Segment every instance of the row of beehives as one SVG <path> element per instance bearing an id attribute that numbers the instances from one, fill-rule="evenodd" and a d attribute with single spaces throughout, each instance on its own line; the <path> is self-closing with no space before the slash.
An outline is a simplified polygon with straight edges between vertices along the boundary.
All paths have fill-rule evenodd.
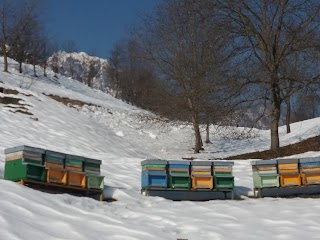
<path id="1" fill-rule="evenodd" d="M 234 163 L 229 161 L 197 161 L 175 160 L 145 160 L 141 162 L 142 169 L 141 182 L 142 189 L 205 189 L 214 190 L 233 189 L 234 187 L 234 178 L 232 174 L 232 167 Z"/>
<path id="2" fill-rule="evenodd" d="M 101 161 L 99 160 L 86 158 L 78 156 L 61 153 L 22 145 L 21 146 L 5 149 L 5 164 L 4 179 L 13 181 L 28 180 L 57 184 L 82 188 L 95 189 L 103 189 L 104 185 L 103 181 L 104 177 L 100 175 L 100 169 Z"/>
<path id="3" fill-rule="evenodd" d="M 289 159 L 267 160 L 252 161 L 253 178 L 254 188 L 281 187 L 288 187 L 305 185 L 309 185 L 320 184 L 320 158 L 302 158 L 298 159 Z"/>

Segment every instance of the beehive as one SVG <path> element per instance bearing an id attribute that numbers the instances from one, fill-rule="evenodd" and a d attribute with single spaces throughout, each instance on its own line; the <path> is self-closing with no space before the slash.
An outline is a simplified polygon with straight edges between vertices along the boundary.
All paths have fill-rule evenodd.
<path id="1" fill-rule="evenodd" d="M 84 158 L 80 156 L 72 155 L 66 155 L 65 162 L 65 169 L 67 170 L 81 172 L 83 171 L 83 166 Z"/>
<path id="2" fill-rule="evenodd" d="M 83 189 L 86 185 L 86 174 L 82 172 L 76 171 L 67 171 L 67 185 L 74 186 L 82 187 Z"/>
<path id="3" fill-rule="evenodd" d="M 251 162 L 253 174 L 253 182 L 254 188 L 262 188 L 275 187 L 279 187 L 279 178 L 277 170 L 277 160 L 261 160 L 257 161 L 253 161 Z"/>
<path id="4" fill-rule="evenodd" d="M 65 169 L 53 168 L 47 168 L 46 170 L 47 178 L 46 178 L 48 183 L 53 183 L 65 185 L 67 184 L 67 171 Z"/>
<path id="5" fill-rule="evenodd" d="M 99 189 L 103 190 L 104 188 L 104 176 L 96 175 L 87 175 L 86 178 L 86 187 L 89 189 Z"/>
<path id="6" fill-rule="evenodd" d="M 43 165 L 43 155 L 46 151 L 43 149 L 31 147 L 29 146 L 22 145 L 16 147 L 8 148 L 4 150 L 5 154 L 5 161 L 7 162 L 17 160 L 21 160 L 25 163 L 29 163 L 37 165 Z"/>
<path id="7" fill-rule="evenodd" d="M 191 170 L 192 188 L 195 189 L 213 189 L 213 185 L 212 168 L 212 162 L 210 161 L 192 161 L 191 164 Z"/>
<path id="8" fill-rule="evenodd" d="M 277 160 L 278 164 L 278 171 L 280 178 L 280 186 L 283 187 L 297 186 L 301 186 L 301 179 L 299 171 L 298 163 L 298 159 L 279 159 Z"/>
<path id="9" fill-rule="evenodd" d="M 213 164 L 213 169 L 212 173 L 214 177 L 214 188 L 218 190 L 225 189 L 233 189 L 234 187 L 234 177 L 232 173 L 232 167 L 234 164 L 234 162 L 228 161 L 215 161 L 211 164 Z"/>
<path id="10" fill-rule="evenodd" d="M 302 183 L 303 185 L 307 185 L 320 184 L 320 158 L 318 157 L 316 158 L 303 158 L 299 159 L 300 172 Z"/>
<path id="11" fill-rule="evenodd" d="M 100 160 L 88 158 L 84 158 L 83 165 L 83 170 L 86 174 L 99 175 L 100 175 L 100 169 L 102 161 Z"/>
<path id="12" fill-rule="evenodd" d="M 149 159 L 141 162 L 142 169 L 141 178 L 141 187 L 144 188 L 167 188 L 167 180 L 168 182 L 166 168 L 167 162 L 166 160 L 154 159 Z"/>
<path id="13" fill-rule="evenodd" d="M 25 163 L 21 160 L 12 160 L 5 163 L 4 178 L 6 180 L 17 181 L 25 179 L 27 179 L 45 182 L 46 177 L 45 170 L 44 166 Z"/>
<path id="14" fill-rule="evenodd" d="M 58 152 L 51 151 L 46 149 L 45 154 L 44 164 L 46 168 L 53 168 L 64 169 L 65 165 L 65 159 L 66 155 L 62 153 Z"/>
<path id="15" fill-rule="evenodd" d="M 191 185 L 190 170 L 190 161 L 180 160 L 169 160 L 168 162 L 169 182 L 169 187 L 173 189 L 181 188 L 182 189 L 190 189 Z"/>

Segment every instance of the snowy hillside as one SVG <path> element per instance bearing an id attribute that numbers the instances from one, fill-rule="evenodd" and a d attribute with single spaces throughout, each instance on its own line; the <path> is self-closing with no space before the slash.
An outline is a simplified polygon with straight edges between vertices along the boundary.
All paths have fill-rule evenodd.
<path id="1" fill-rule="evenodd" d="M 116 99 L 109 95 L 62 76 L 55 80 L 53 72 L 48 73 L 48 78 L 31 78 L 26 74 L 22 75 L 15 71 L 14 62 L 10 62 L 10 73 L 0 72 L 0 89 L 10 89 L 11 94 L 1 92 L 0 116 L 0 239 L 20 240 L 47 239 L 71 240 L 120 239 L 140 240 L 147 239 L 172 239 L 183 238 L 191 240 L 210 239 L 319 239 L 320 225 L 318 220 L 319 200 L 310 198 L 274 199 L 252 199 L 252 181 L 250 161 L 243 160 L 235 161 L 234 172 L 237 197 L 243 199 L 238 201 L 224 200 L 201 202 L 174 202 L 156 197 L 145 197 L 140 194 L 140 163 L 144 158 L 153 157 L 169 159 L 180 159 L 184 156 L 192 156 L 193 136 L 191 127 L 183 124 L 144 123 L 142 116 L 148 113 Z M 90 157 L 102 160 L 102 173 L 105 177 L 105 186 L 104 195 L 118 200 L 112 203 L 100 202 L 87 198 L 74 197 L 67 194 L 55 195 L 39 192 L 3 179 L 4 157 L 3 149 L 23 144 Z M 253 130 L 251 138 L 239 140 L 225 138 L 225 132 L 240 132 L 244 129 L 212 129 L 212 144 L 205 145 L 205 151 L 195 157 L 202 158 L 219 158 L 259 150 L 269 149 L 270 144 L 270 131 Z M 282 146 L 320 135 L 320 118 L 292 124 L 292 133 L 285 135 L 285 128 L 280 129 Z M 74 108 L 56 101 L 46 95 L 53 95 L 86 102 L 93 105 Z M 320 156 L 320 152 L 307 152 L 300 156 Z"/>

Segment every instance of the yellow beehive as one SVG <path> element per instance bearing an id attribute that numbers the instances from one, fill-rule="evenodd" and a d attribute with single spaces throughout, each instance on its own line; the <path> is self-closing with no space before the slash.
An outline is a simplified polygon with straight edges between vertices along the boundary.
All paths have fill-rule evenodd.
<path id="1" fill-rule="evenodd" d="M 320 174 L 318 173 L 310 173 L 306 174 L 302 173 L 301 176 L 302 183 L 303 185 L 320 184 Z"/>
<path id="2" fill-rule="evenodd" d="M 213 177 L 211 176 L 192 176 L 192 188 L 195 189 L 213 189 Z"/>
<path id="3" fill-rule="evenodd" d="M 286 174 L 280 175 L 280 186 L 282 187 L 297 186 L 301 186 L 301 180 L 299 172 L 298 174 Z"/>

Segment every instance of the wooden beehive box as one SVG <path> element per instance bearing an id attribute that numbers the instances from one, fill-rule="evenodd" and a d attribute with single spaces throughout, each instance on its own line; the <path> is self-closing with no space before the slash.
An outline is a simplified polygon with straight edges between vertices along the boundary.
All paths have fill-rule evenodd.
<path id="1" fill-rule="evenodd" d="M 144 188 L 167 188 L 167 175 L 166 171 L 162 170 L 156 170 L 158 171 L 150 170 L 145 170 L 147 171 L 142 171 L 141 178 L 141 187 Z"/>
<path id="2" fill-rule="evenodd" d="M 87 175 L 86 178 L 86 187 L 89 189 L 99 189 L 103 190 L 104 188 L 104 176 L 96 175 Z"/>
<path id="3" fill-rule="evenodd" d="M 192 175 L 191 180 L 192 178 L 192 189 L 213 189 L 213 177 L 208 175 L 204 175 L 200 174 L 202 175 Z"/>
<path id="4" fill-rule="evenodd" d="M 29 146 L 22 145 L 16 147 L 8 148 L 4 150 L 5 154 L 5 161 L 20 160 L 21 160 L 26 163 L 29 163 L 39 165 L 43 165 L 43 156 L 45 152 L 45 150 L 43 149 L 31 147 Z"/>
<path id="5" fill-rule="evenodd" d="M 82 172 L 76 171 L 67 171 L 67 185 L 73 186 L 77 186 L 80 187 L 85 188 L 86 184 L 86 174 Z"/>
<path id="6" fill-rule="evenodd" d="M 46 168 L 55 168 L 64 169 L 65 167 L 65 159 L 66 155 L 64 153 L 56 152 L 48 150 L 46 150 L 45 153 L 45 157 L 44 164 Z"/>
<path id="7" fill-rule="evenodd" d="M 299 170 L 298 161 L 298 159 L 279 159 L 277 160 L 278 164 L 278 171 L 280 179 L 280 186 L 282 187 L 301 186 L 301 178 Z"/>
<path id="8" fill-rule="evenodd" d="M 180 160 L 169 160 L 168 162 L 169 182 L 169 187 L 173 189 L 190 189 L 191 187 L 190 168 L 190 161 Z"/>
<path id="9" fill-rule="evenodd" d="M 67 184 L 67 171 L 65 169 L 57 168 L 47 168 L 46 170 L 47 178 L 47 182 L 50 183 L 55 183 L 65 185 Z"/>
<path id="10" fill-rule="evenodd" d="M 210 161 L 192 161 L 191 164 L 191 175 L 192 185 L 192 189 L 213 189 L 213 185 L 212 168 L 212 162 Z"/>
<path id="11" fill-rule="evenodd" d="M 212 162 L 210 161 L 192 161 L 191 164 L 191 175 L 212 175 Z"/>
<path id="12" fill-rule="evenodd" d="M 24 164 L 22 160 L 14 160 L 6 162 L 5 161 L 4 178 L 5 180 L 18 181 L 25 179 L 26 179 L 45 182 L 46 176 L 45 170 L 44 166 L 25 163 Z"/>
<path id="13" fill-rule="evenodd" d="M 304 185 L 309 185 L 320 184 L 320 158 L 318 157 L 314 157 L 316 158 L 303 158 L 299 159 L 300 173 L 303 186 Z"/>
<path id="14" fill-rule="evenodd" d="M 253 161 L 251 162 L 253 174 L 253 182 L 254 188 L 263 188 L 274 187 L 278 187 L 280 186 L 278 173 L 277 172 L 277 160 L 260 160 L 258 161 Z"/>
<path id="15" fill-rule="evenodd" d="M 99 175 L 100 175 L 100 169 L 102 161 L 100 160 L 88 158 L 84 158 L 83 167 L 83 171 L 88 174 Z"/>
<path id="16" fill-rule="evenodd" d="M 215 161 L 211 164 L 213 165 L 212 168 L 213 169 L 212 174 L 214 178 L 214 188 L 217 190 L 229 189 L 233 189 L 234 187 L 234 178 L 232 174 L 232 168 L 234 164 L 234 162 L 230 161 Z"/>
<path id="17" fill-rule="evenodd" d="M 66 155 L 65 162 L 65 169 L 72 171 L 76 171 L 81 172 L 83 171 L 83 167 L 84 157 L 73 155 Z"/>

